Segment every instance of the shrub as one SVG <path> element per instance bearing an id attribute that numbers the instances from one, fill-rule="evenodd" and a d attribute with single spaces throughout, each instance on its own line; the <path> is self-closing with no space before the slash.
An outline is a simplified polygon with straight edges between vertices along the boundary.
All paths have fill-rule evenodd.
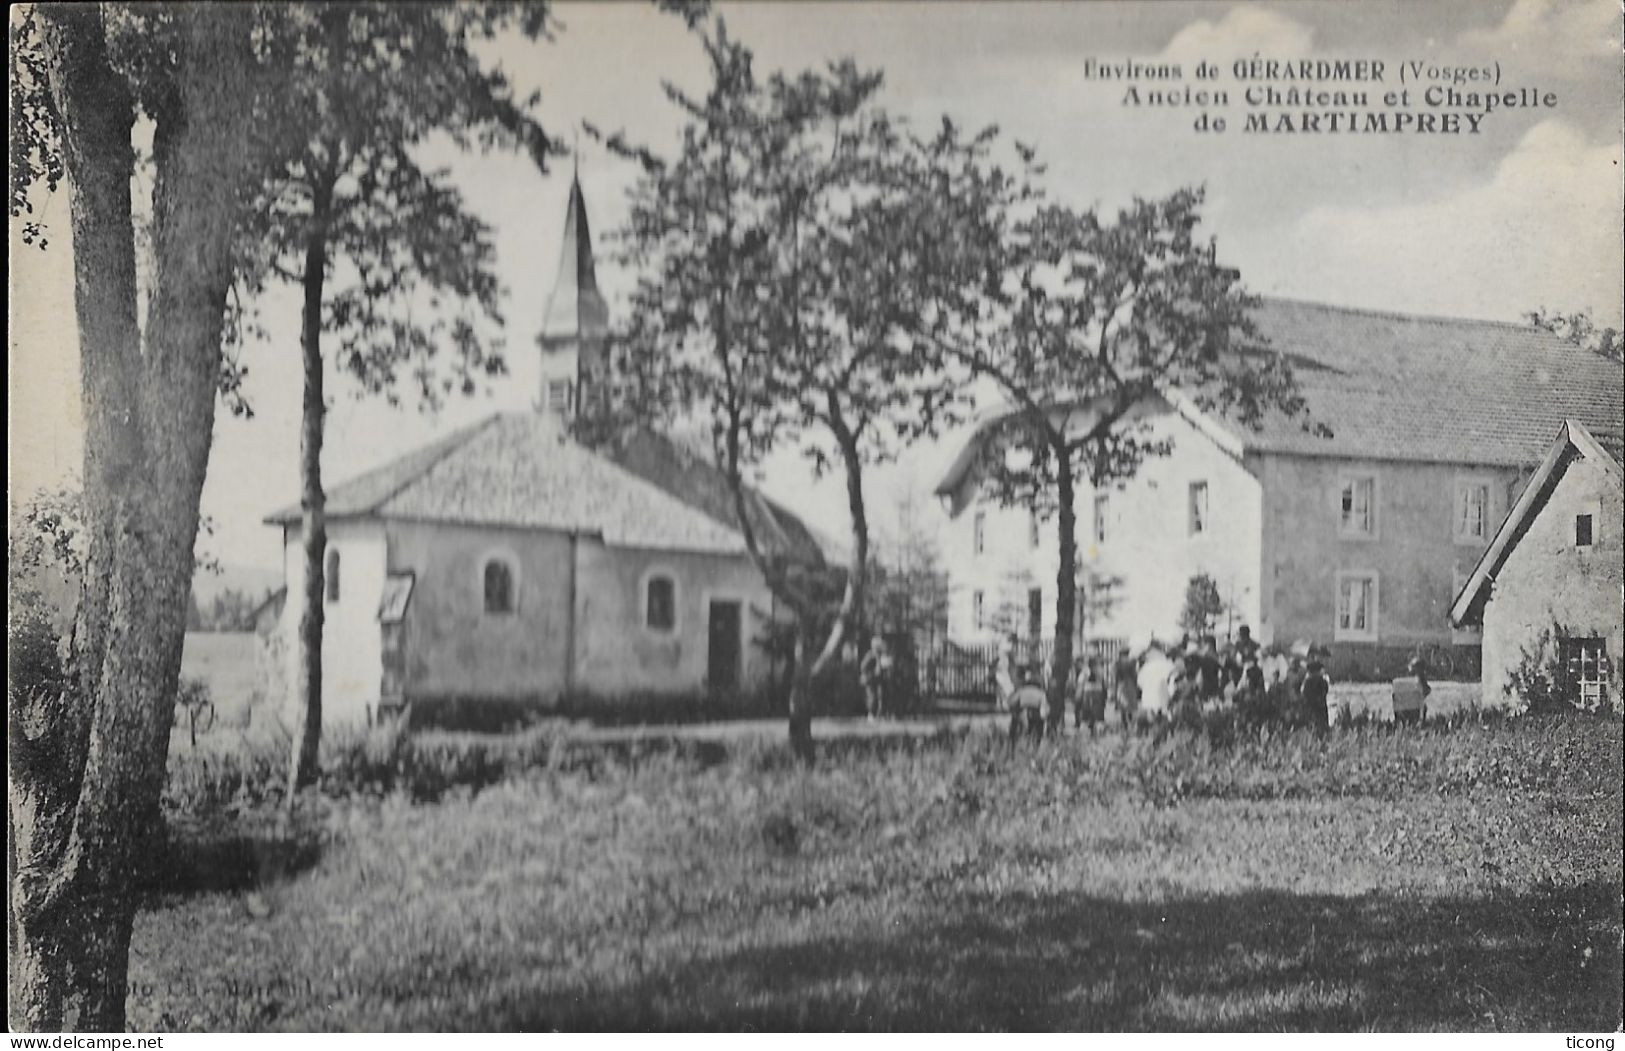
<path id="1" fill-rule="evenodd" d="M 49 607 L 37 590 L 26 588 L 12 593 L 8 615 L 8 687 L 15 696 L 59 693 L 66 687 L 66 676 L 60 648 L 62 643 L 53 625 Z"/>

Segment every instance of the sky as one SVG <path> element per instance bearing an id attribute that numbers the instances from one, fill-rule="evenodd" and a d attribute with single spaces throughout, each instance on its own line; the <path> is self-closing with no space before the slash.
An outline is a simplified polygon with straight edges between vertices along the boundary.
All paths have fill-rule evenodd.
<path id="1" fill-rule="evenodd" d="M 1513 320 L 1530 308 L 1590 309 L 1599 320 L 1618 325 L 1624 307 L 1621 12 L 1616 0 L 1408 0 L 1402 2 L 1102 3 L 755 3 L 719 5 L 733 35 L 756 50 L 758 70 L 813 68 L 846 56 L 885 73 L 879 103 L 925 128 L 947 113 L 964 126 L 995 124 L 1047 160 L 1046 188 L 1056 200 L 1109 212 L 1130 201 L 1201 183 L 1208 191 L 1202 226 L 1253 292 L 1391 311 Z M 595 237 L 621 224 L 635 171 L 580 137 L 576 156 L 543 173 L 517 155 L 435 153 L 494 232 L 504 302 L 509 375 L 433 414 L 362 399 L 346 379 L 334 378 L 323 472 L 330 485 L 493 412 L 529 410 L 537 398 L 536 336 L 555 273 L 572 165 L 578 165 Z M 541 90 L 540 120 L 568 142 L 585 120 L 662 150 L 676 141 L 681 119 L 662 91 L 663 80 L 697 91 L 705 84 L 704 54 L 678 21 L 643 4 L 560 4 L 561 29 L 552 42 L 503 41 L 489 51 L 521 91 Z M 1556 105 L 1499 109 L 1483 118 L 1481 135 L 1257 135 L 1238 130 L 1245 113 L 1232 63 L 1252 59 L 1366 59 L 1386 64 L 1385 82 L 1367 90 L 1399 89 L 1399 69 L 1499 71 L 1498 93 L 1528 88 Z M 81 453 L 67 189 L 36 199 L 52 238 L 46 252 L 22 246 L 13 222 L 10 244 L 9 489 L 12 506 L 38 488 L 74 483 Z M 215 524 L 200 546 L 226 564 L 278 567 L 281 537 L 262 518 L 298 497 L 298 296 L 280 290 L 259 304 L 272 339 L 245 352 L 253 420 L 219 414 L 202 510 Z M 1127 62 L 1180 65 L 1186 86 L 1231 92 L 1224 135 L 1194 131 L 1200 107 L 1124 105 L 1124 82 L 1090 75 L 1094 68 Z M 841 478 L 813 479 L 799 457 L 789 451 L 763 465 L 761 486 L 828 534 L 846 531 Z M 926 498 L 961 437 L 951 433 L 868 475 L 867 494 L 883 533 L 904 493 Z M 634 280 L 600 254 L 599 277 L 615 309 Z M 1222 71 L 1210 84 L 1193 78 L 1204 60 Z"/>

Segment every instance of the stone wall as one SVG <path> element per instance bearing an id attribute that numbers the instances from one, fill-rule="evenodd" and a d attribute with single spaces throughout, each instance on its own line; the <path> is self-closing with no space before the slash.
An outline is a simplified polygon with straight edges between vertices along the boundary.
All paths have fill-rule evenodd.
<path id="1" fill-rule="evenodd" d="M 1572 637 L 1604 638 L 1614 671 L 1613 697 L 1618 704 L 1625 597 L 1625 572 L 1623 566 L 1621 489 L 1612 475 L 1601 466 L 1578 456 L 1572 460 L 1496 575 L 1484 614 L 1484 658 L 1483 691 L 1485 704 L 1509 704 L 1508 678 L 1526 650 L 1533 650 L 1543 629 L 1559 625 Z M 1588 549 L 1575 546 L 1575 516 L 1584 513 L 1593 515 L 1594 542 Z"/>

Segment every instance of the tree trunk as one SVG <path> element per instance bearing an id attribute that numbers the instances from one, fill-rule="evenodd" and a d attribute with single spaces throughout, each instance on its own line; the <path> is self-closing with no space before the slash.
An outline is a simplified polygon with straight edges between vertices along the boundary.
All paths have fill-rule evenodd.
<path id="1" fill-rule="evenodd" d="M 812 708 L 812 674 L 807 658 L 815 641 L 809 620 L 801 620 L 797 623 L 793 655 L 793 669 L 790 695 L 788 701 L 788 733 L 792 751 L 802 763 L 810 764 L 817 758 L 811 730 Z"/>
<path id="2" fill-rule="evenodd" d="M 119 504 L 126 498 L 141 458 L 135 401 L 135 369 L 140 357 L 131 199 L 133 102 L 125 82 L 110 66 L 99 12 L 91 5 L 54 5 L 38 9 L 53 98 L 64 123 L 62 147 L 67 170 L 80 347 L 81 393 L 85 425 L 82 512 L 87 551 L 68 664 L 73 685 L 60 696 L 18 696 L 9 692 L 8 828 L 19 874 L 8 897 L 11 952 L 8 987 L 11 1016 L 20 1029 L 39 1031 L 63 1027 L 72 919 L 52 898 L 68 896 L 69 850 L 88 748 L 90 719 L 102 670 Z"/>
<path id="3" fill-rule="evenodd" d="M 847 425 L 835 394 L 828 394 L 829 423 L 841 455 L 845 473 L 852 547 L 849 556 L 846 585 L 834 624 L 811 671 L 816 677 L 838 656 L 843 643 L 859 629 L 863 613 L 868 561 L 868 528 L 862 484 L 862 465 L 856 433 Z"/>
<path id="4" fill-rule="evenodd" d="M 99 9 L 44 8 L 53 85 L 71 139 L 92 126 L 101 130 L 67 149 L 74 195 L 74 243 L 87 431 L 85 479 L 91 543 L 103 549 L 89 567 L 73 644 L 84 723 L 72 711 L 50 731 L 79 734 L 58 746 L 59 770 L 84 762 L 73 790 L 71 827 L 60 851 L 40 851 L 47 843 L 18 836 L 22 864 L 12 900 L 24 955 L 21 1023 L 28 1028 L 124 1029 L 129 945 L 140 865 L 158 814 L 177 688 L 201 492 L 210 446 L 239 176 L 247 154 L 247 18 L 220 8 L 185 8 L 176 16 L 180 37 L 175 92 L 155 112 L 154 271 L 144 352 L 103 338 L 129 335 L 135 314 L 134 251 L 128 198 L 129 96 L 106 62 Z M 14 805 L 12 823 L 46 829 L 38 809 L 19 818 Z M 125 181 L 124 197 L 115 199 L 114 178 Z M 122 146 L 111 137 L 122 122 Z"/>
<path id="5" fill-rule="evenodd" d="M 1059 550 L 1059 566 L 1057 578 L 1055 630 L 1048 698 L 1053 709 L 1064 704 L 1073 657 L 1073 637 L 1076 606 L 1076 570 L 1077 556 L 1074 476 L 1072 472 L 1072 453 L 1063 442 L 1056 452 Z"/>
<path id="6" fill-rule="evenodd" d="M 299 791 L 315 782 L 319 767 L 319 752 L 323 714 L 322 705 L 326 535 L 325 502 L 320 461 L 324 432 L 325 401 L 323 365 L 320 340 L 322 307 L 327 254 L 327 226 L 330 216 L 334 180 L 326 172 L 313 178 L 313 211 L 307 243 L 303 277 L 302 336 L 303 396 L 301 433 L 302 547 L 305 562 L 303 603 L 298 633 L 299 661 L 296 720 L 291 753 L 287 803 L 291 808 Z"/>

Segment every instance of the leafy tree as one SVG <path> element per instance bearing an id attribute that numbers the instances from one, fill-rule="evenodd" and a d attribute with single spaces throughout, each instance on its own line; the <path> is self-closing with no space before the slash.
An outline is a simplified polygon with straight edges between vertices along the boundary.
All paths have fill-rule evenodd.
<path id="1" fill-rule="evenodd" d="M 1077 562 L 1075 495 L 1082 482 L 1098 488 L 1133 477 L 1147 458 L 1169 454 L 1172 443 L 1154 431 L 1155 408 L 1165 400 L 1181 400 L 1256 427 L 1269 411 L 1304 417 L 1304 404 L 1285 358 L 1266 348 L 1248 314 L 1256 300 L 1243 290 L 1237 271 L 1219 264 L 1212 245 L 1196 239 L 1203 191 L 1185 188 L 1161 200 L 1136 200 L 1112 219 L 1046 202 L 1030 181 L 1040 171 L 1030 150 L 1018 146 L 1026 171 L 1017 178 L 993 169 L 973 184 L 982 188 L 970 207 L 946 213 L 943 222 L 957 222 L 969 259 L 960 267 L 972 283 L 958 299 L 946 300 L 937 353 L 997 385 L 1009 408 L 983 429 L 978 467 L 998 501 L 1058 520 L 1059 560 L 1051 689 L 1062 690 L 1072 658 Z"/>
<path id="2" fill-rule="evenodd" d="M 26 8 L 13 20 L 11 215 L 30 215 L 34 187 L 69 187 L 84 421 L 82 529 L 85 567 L 63 690 L 9 693 L 8 819 L 15 870 L 10 899 L 12 1016 L 22 1028 L 122 1029 L 135 879 L 156 817 L 175 702 L 203 484 L 218 388 L 235 374 L 222 351 L 229 288 L 240 269 L 241 229 L 268 176 L 284 172 L 308 139 L 281 119 L 313 46 L 308 9 L 292 5 L 183 5 L 55 4 Z M 440 26 L 447 58 L 477 69 L 470 45 L 512 22 L 535 34 L 544 28 L 541 8 L 435 5 L 406 14 Z M 138 113 L 153 124 L 151 215 L 139 241 L 131 186 L 137 163 L 131 135 Z M 144 313 L 138 309 L 137 244 L 150 256 Z M 373 41 L 402 55 L 427 41 Z M 512 106 L 504 84 L 493 81 L 492 105 Z M 24 235 L 44 246 L 43 228 L 25 218 Z"/>
<path id="3" fill-rule="evenodd" d="M 955 390 L 908 343 L 924 325 L 922 287 L 933 271 L 923 250 L 919 155 L 924 151 L 871 102 L 881 77 L 840 61 L 823 73 L 756 77 L 750 52 L 718 22 L 700 37 L 711 66 L 712 84 L 702 99 L 667 84 L 667 94 L 688 117 L 678 153 L 668 164 L 613 137 L 609 145 L 645 163 L 625 240 L 627 260 L 639 273 L 625 345 L 656 349 L 616 355 L 609 402 L 589 430 L 626 415 L 641 419 L 697 406 L 708 416 L 715 459 L 731 482 L 737 519 L 754 563 L 799 624 L 790 705 L 790 737 L 799 754 L 811 755 L 809 683 L 836 660 L 845 641 L 858 633 L 870 560 L 864 467 L 891 455 L 899 443 L 931 431 L 953 406 Z M 852 540 L 844 591 L 821 645 L 817 580 L 765 547 L 747 495 L 746 475 L 773 449 L 798 446 L 821 472 L 838 463 L 845 479 Z"/>
<path id="4" fill-rule="evenodd" d="M 320 465 L 326 410 L 323 340 L 329 340 L 339 367 L 365 390 L 398 402 L 397 381 L 407 370 L 423 403 L 433 405 L 449 392 L 472 393 L 478 376 L 503 372 L 500 342 L 481 332 L 480 319 L 501 324 L 490 230 L 467 207 L 445 171 L 425 170 L 417 156 L 426 137 L 439 132 L 463 147 L 502 145 L 527 150 L 542 170 L 557 148 L 533 119 L 510 99 L 503 76 L 480 67 L 465 45 L 466 16 L 425 5 L 370 3 L 298 6 L 286 14 L 289 45 L 299 57 L 289 75 L 278 131 L 286 141 L 286 160 L 263 183 L 238 240 L 239 276 L 247 305 L 233 313 L 228 333 L 241 339 L 256 330 L 252 305 L 272 282 L 292 283 L 302 291 L 301 542 L 304 556 L 296 714 L 288 799 L 314 780 L 320 743 L 326 535 L 325 496 Z M 438 375 L 430 364 L 443 344 L 451 349 L 450 375 Z M 536 33 L 549 29 L 545 7 L 528 14 Z"/>
<path id="5" fill-rule="evenodd" d="M 922 524 L 914 492 L 904 490 L 897 499 L 897 530 L 894 542 L 881 549 L 873 561 L 872 577 L 878 582 L 870 604 L 869 621 L 886 631 L 908 633 L 917 650 L 930 651 L 938 640 L 946 637 L 949 606 L 949 582 L 935 538 Z"/>
<path id="6" fill-rule="evenodd" d="M 1199 573 L 1192 576 L 1188 582 L 1179 622 L 1181 630 L 1198 638 L 1212 633 L 1219 618 L 1224 614 L 1226 607 L 1216 582 L 1207 573 Z"/>
<path id="7" fill-rule="evenodd" d="M 1545 306 L 1525 313 L 1524 317 L 1532 326 L 1549 331 L 1577 345 L 1591 350 L 1617 363 L 1625 359 L 1625 347 L 1620 329 L 1609 326 L 1598 326 L 1588 310 L 1567 314 L 1549 310 Z"/>

